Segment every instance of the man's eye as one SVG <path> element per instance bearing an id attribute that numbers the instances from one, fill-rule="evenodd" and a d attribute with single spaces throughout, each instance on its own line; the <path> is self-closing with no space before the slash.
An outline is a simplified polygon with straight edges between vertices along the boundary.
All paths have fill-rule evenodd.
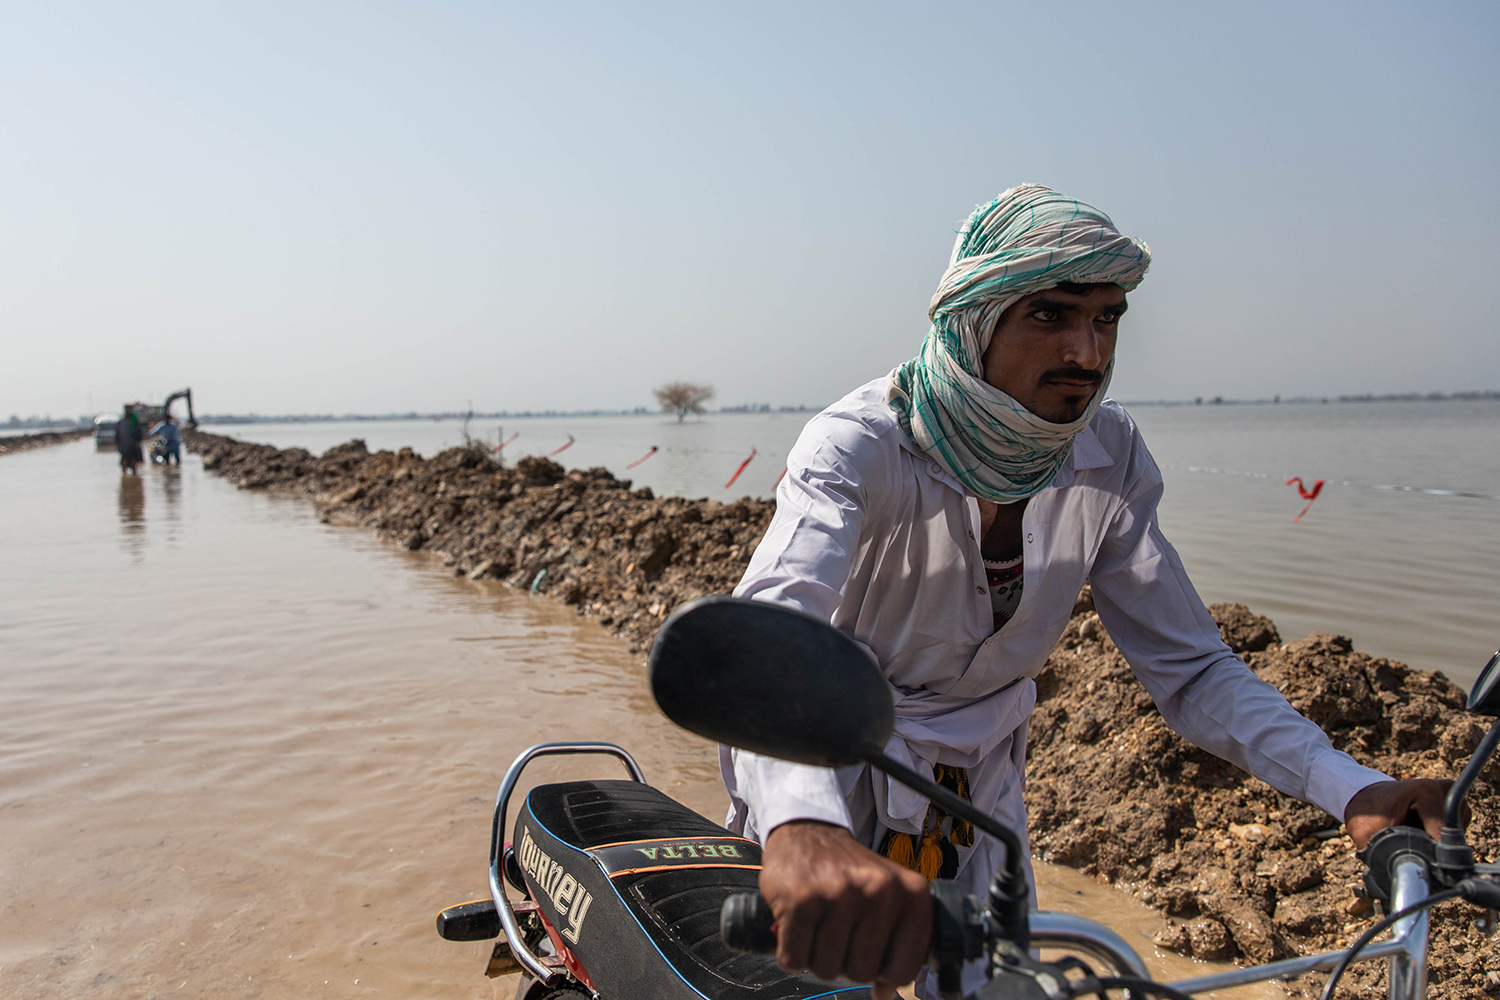
<path id="1" fill-rule="evenodd" d="M 1037 310 L 1032 315 L 1034 319 L 1043 322 L 1054 322 L 1059 318 L 1059 314 L 1053 310 Z"/>
<path id="2" fill-rule="evenodd" d="M 1107 313 L 1100 316 L 1098 321 L 1105 324 L 1113 325 L 1118 323 L 1121 317 L 1122 313 Z"/>

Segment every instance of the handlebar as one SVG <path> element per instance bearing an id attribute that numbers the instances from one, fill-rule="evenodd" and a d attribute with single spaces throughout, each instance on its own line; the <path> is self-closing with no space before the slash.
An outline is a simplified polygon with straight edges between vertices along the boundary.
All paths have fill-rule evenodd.
<path id="1" fill-rule="evenodd" d="M 1054 947 L 1090 953 L 1135 982 L 1131 990 L 1150 993 L 1142 984 L 1150 978 L 1145 965 L 1126 941 L 1099 923 L 1073 915 L 1036 912 L 1031 914 L 1031 947 Z M 945 964 L 955 971 L 966 961 L 984 956 L 986 922 L 973 900 L 960 896 L 955 882 L 935 882 L 932 887 L 934 907 L 933 943 L 928 959 L 940 970 Z M 1361 961 L 1387 957 L 1393 959 L 1392 997 L 1419 997 L 1425 984 L 1428 920 L 1423 910 L 1395 922 L 1391 938 L 1367 945 L 1356 958 Z M 1162 996 L 1194 994 L 1334 969 L 1347 952 L 1337 950 L 1163 984 Z M 731 895 L 720 910 L 720 931 L 725 944 L 733 950 L 773 953 L 777 946 L 774 916 L 768 903 L 757 892 Z M 1417 851 L 1401 850 L 1384 859 L 1391 912 L 1424 900 L 1437 901 L 1430 887 L 1430 862 Z M 1491 870 L 1482 870 L 1457 886 L 1460 895 L 1479 905 L 1494 906 L 1500 902 L 1500 889 Z M 953 979 L 940 985 L 957 989 Z"/>
<path id="2" fill-rule="evenodd" d="M 767 901 L 759 893 L 745 892 L 730 895 L 722 905 L 720 916 L 720 935 L 725 945 L 733 951 L 768 954 L 776 952 L 777 944 L 775 918 Z"/>
<path id="3" fill-rule="evenodd" d="M 927 958 L 937 971 L 940 994 L 945 997 L 961 995 L 961 971 L 965 962 L 983 957 L 985 953 L 987 920 L 972 897 L 966 897 L 955 882 L 933 882 L 930 888 L 933 910 L 932 935 Z M 758 893 L 737 893 L 728 897 L 720 909 L 720 936 L 730 950 L 773 954 L 777 947 L 775 917 L 768 902 Z"/>
<path id="4" fill-rule="evenodd" d="M 955 882 L 939 881 L 930 886 L 933 909 L 933 927 L 928 959 L 937 972 L 939 989 L 944 996 L 959 996 L 961 991 L 961 969 L 966 962 L 985 957 L 995 927 L 973 897 L 965 896 Z M 1032 912 L 1028 947 L 1064 948 L 1089 955 L 1136 982 L 1149 979 L 1149 968 L 1125 939 L 1100 923 L 1072 914 Z M 721 940 L 732 950 L 773 954 L 777 946 L 774 915 L 767 901 L 757 893 L 739 893 L 728 896 L 720 911 Z M 1006 945 L 1014 958 L 1030 963 L 1025 948 Z M 1009 993 L 1014 997 L 1032 995 L 1018 986 Z"/>
<path id="5" fill-rule="evenodd" d="M 932 883 L 930 890 L 933 907 L 932 934 L 928 957 L 935 964 L 958 963 L 983 957 L 985 941 L 985 918 L 972 898 L 964 896 L 955 882 L 941 881 Z M 769 954 L 776 952 L 777 940 L 775 917 L 769 903 L 757 891 L 731 894 L 722 905 L 720 915 L 720 935 L 726 946 L 735 951 Z"/>

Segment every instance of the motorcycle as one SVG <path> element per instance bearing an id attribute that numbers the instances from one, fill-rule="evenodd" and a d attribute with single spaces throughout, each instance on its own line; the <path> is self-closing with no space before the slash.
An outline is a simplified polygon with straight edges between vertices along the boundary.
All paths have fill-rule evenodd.
<path id="1" fill-rule="evenodd" d="M 666 716 L 689 731 L 727 745 L 804 764 L 834 767 L 866 762 L 1007 845 L 1007 858 L 983 899 L 963 895 L 953 882 L 934 882 L 931 963 L 944 1000 L 962 999 L 961 976 L 965 963 L 984 961 L 987 980 L 968 1000 L 1063 1000 L 1115 991 L 1181 1000 L 1198 993 L 1329 970 L 1325 1000 L 1351 962 L 1390 957 L 1390 1000 L 1416 1000 L 1426 993 L 1427 908 L 1458 897 L 1486 908 L 1500 907 L 1500 865 L 1478 864 L 1461 828 L 1464 797 L 1500 744 L 1500 718 L 1494 723 L 1446 797 L 1442 837 L 1409 826 L 1382 830 L 1358 856 L 1366 864 L 1365 887 L 1389 912 L 1349 948 L 1167 983 L 1154 982 L 1145 963 L 1123 938 L 1097 922 L 1071 915 L 1030 910 L 1018 835 L 959 796 L 885 755 L 894 715 L 888 685 L 867 653 L 841 632 L 808 615 L 765 603 L 713 596 L 684 605 L 666 620 L 649 655 L 652 692 Z M 524 750 L 502 780 L 492 821 L 488 898 L 451 908 L 438 915 L 438 933 L 452 941 L 497 939 L 486 974 L 521 973 L 516 1000 L 695 998 L 701 1000 L 867 998 L 868 987 L 786 973 L 771 958 L 776 942 L 772 914 L 757 890 L 760 847 L 685 808 L 648 784 L 628 751 L 608 743 L 546 743 Z M 502 841 L 511 796 L 526 765 L 539 756 L 604 753 L 625 765 L 629 779 L 562 782 L 534 787 L 519 808 L 511 842 Z M 1471 690 L 1468 709 L 1500 717 L 1500 654 L 1495 653 Z M 1041 950 L 1065 952 L 1044 962 Z"/>

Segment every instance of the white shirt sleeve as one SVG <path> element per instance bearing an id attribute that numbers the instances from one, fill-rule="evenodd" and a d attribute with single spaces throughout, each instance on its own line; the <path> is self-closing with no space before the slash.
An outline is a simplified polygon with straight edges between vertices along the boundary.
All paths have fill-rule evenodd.
<path id="1" fill-rule="evenodd" d="M 776 512 L 734 595 L 790 606 L 825 621 L 831 621 L 853 566 L 867 509 L 865 491 L 843 452 L 825 435 L 824 421 L 813 420 L 789 455 L 787 471 L 778 487 Z M 778 825 L 803 818 L 851 828 L 850 813 L 833 769 L 796 764 L 737 750 L 730 755 L 735 792 L 749 806 L 752 827 L 762 838 Z"/>
<path id="2" fill-rule="evenodd" d="M 1137 490 L 1118 511 L 1090 575 L 1096 609 L 1107 629 L 1171 727 L 1190 742 L 1238 766 L 1286 794 L 1314 803 L 1342 821 L 1349 800 L 1361 789 L 1389 776 L 1361 765 L 1337 749 L 1318 726 L 1298 713 L 1274 687 L 1260 679 L 1223 643 L 1218 628 L 1192 586 L 1176 552 L 1160 531 L 1155 510 L 1162 491 L 1161 476 L 1142 445 L 1130 459 L 1141 464 Z"/>

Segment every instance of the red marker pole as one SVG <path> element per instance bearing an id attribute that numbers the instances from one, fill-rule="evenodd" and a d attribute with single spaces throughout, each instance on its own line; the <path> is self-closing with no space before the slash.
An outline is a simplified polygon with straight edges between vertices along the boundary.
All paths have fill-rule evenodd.
<path id="1" fill-rule="evenodd" d="M 644 462 L 658 452 L 659 448 L 653 445 L 642 457 L 626 466 L 627 470 L 635 468 Z"/>
<path id="2" fill-rule="evenodd" d="M 1300 513 L 1293 518 L 1294 523 L 1298 523 L 1304 514 L 1305 515 L 1319 495 L 1324 484 L 1324 480 L 1320 479 L 1316 481 L 1310 490 L 1305 487 L 1300 477 L 1292 477 L 1286 481 L 1286 485 L 1296 484 L 1300 498 L 1308 501 Z"/>
<path id="3" fill-rule="evenodd" d="M 778 476 L 776 481 L 773 485 L 773 490 L 777 487 L 779 487 L 779 484 L 785 476 L 788 469 L 785 466 L 782 471 Z"/>
<path id="4" fill-rule="evenodd" d="M 725 485 L 725 489 L 730 488 L 753 459 L 758 451 L 753 447 L 751 453 L 738 467 Z"/>
<path id="5" fill-rule="evenodd" d="M 576 439 L 570 434 L 566 443 L 559 447 L 548 453 L 546 457 L 551 458 L 570 448 Z"/>
<path id="6" fill-rule="evenodd" d="M 510 438 L 499 444 L 493 449 L 494 453 L 499 453 L 505 447 L 519 437 L 519 432 L 517 432 L 512 434 Z"/>

